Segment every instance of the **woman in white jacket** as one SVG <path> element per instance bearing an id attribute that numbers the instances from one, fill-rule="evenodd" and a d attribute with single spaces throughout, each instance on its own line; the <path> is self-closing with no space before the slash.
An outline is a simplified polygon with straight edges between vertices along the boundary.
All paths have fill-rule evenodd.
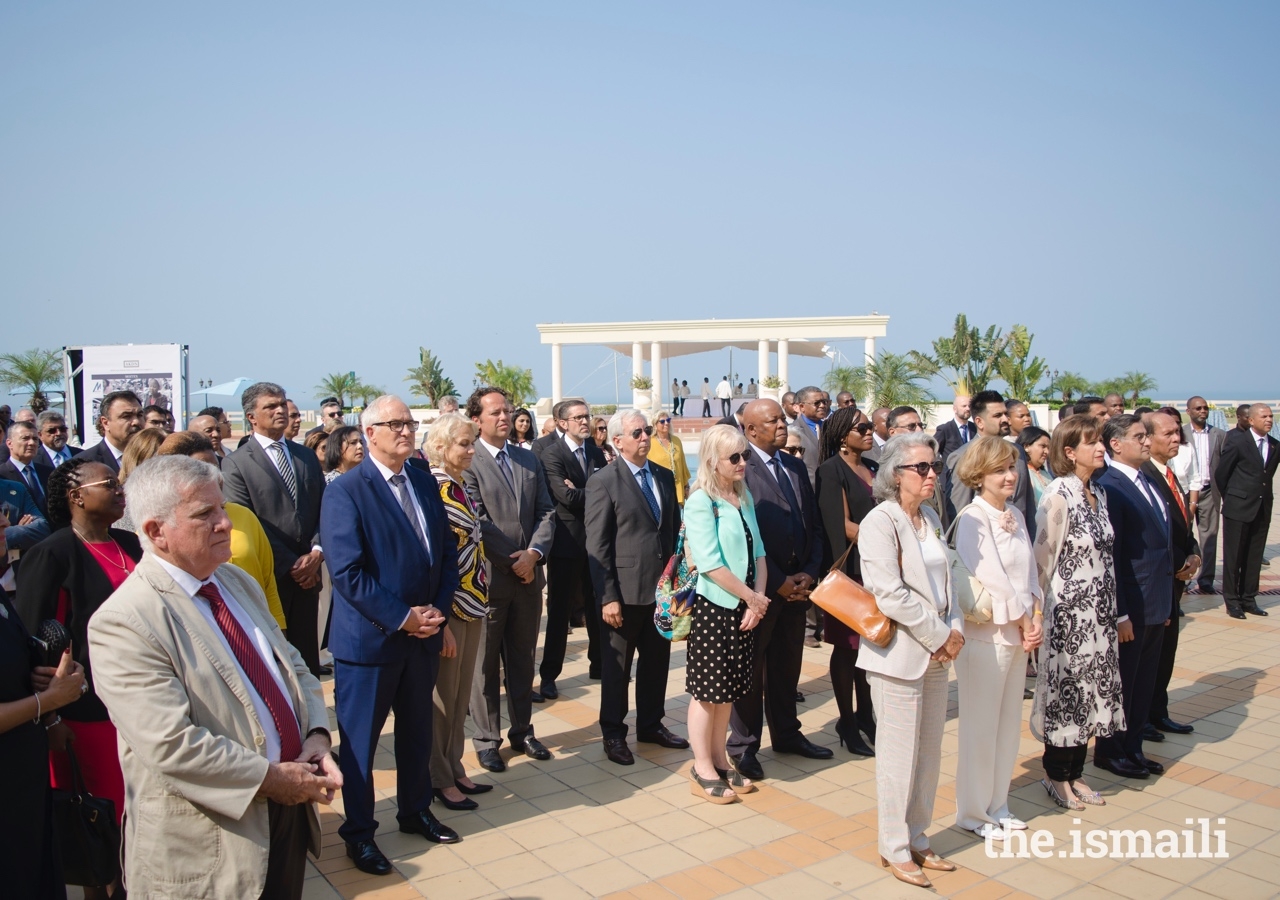
<path id="1" fill-rule="evenodd" d="M 955 546 L 959 557 L 990 600 L 991 621 L 980 624 L 968 619 L 965 625 L 966 651 L 956 662 L 960 706 L 958 768 L 956 778 L 957 825 L 986 838 L 1005 839 L 1007 829 L 1026 829 L 1025 823 L 1011 814 L 1008 805 L 1010 780 L 1019 749 L 1026 654 L 1042 640 L 1042 603 L 1033 548 L 1022 512 L 1007 503 L 1017 486 L 1016 447 L 998 436 L 977 438 L 958 464 L 956 476 L 974 491 L 974 501 L 960 512 L 956 523 Z"/>

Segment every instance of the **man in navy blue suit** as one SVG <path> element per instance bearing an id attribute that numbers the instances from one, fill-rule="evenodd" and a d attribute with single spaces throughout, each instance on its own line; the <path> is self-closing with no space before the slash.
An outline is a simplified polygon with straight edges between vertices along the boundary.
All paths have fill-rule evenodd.
<path id="1" fill-rule="evenodd" d="M 339 830 L 358 869 L 373 874 L 388 874 L 392 867 L 375 843 L 373 760 L 388 711 L 394 711 L 398 818 L 401 832 L 417 833 L 436 843 L 457 843 L 458 834 L 438 821 L 429 809 L 433 797 L 429 771 L 432 735 L 433 695 L 443 640 L 440 634 L 459 583 L 456 547 L 434 477 L 428 471 L 404 465 L 413 452 L 416 423 L 405 403 L 393 396 L 381 396 L 360 415 L 369 450 L 362 464 L 335 480 L 325 492 L 319 526 L 334 586 L 330 647 L 335 659 L 335 691 L 346 820 Z"/>
<path id="2" fill-rule="evenodd" d="M 1117 628 L 1119 639 L 1119 665 L 1127 730 L 1095 741 L 1094 765 L 1125 777 L 1144 779 L 1165 770 L 1161 763 L 1146 758 L 1142 749 L 1142 734 L 1149 715 L 1159 668 L 1164 630 L 1172 612 L 1174 571 L 1170 513 L 1160 491 L 1141 467 L 1150 459 L 1150 436 L 1140 417 L 1132 415 L 1113 416 L 1104 427 L 1103 438 L 1111 463 L 1097 479 L 1105 491 L 1108 513 L 1115 535 L 1113 550 L 1117 591 Z"/>

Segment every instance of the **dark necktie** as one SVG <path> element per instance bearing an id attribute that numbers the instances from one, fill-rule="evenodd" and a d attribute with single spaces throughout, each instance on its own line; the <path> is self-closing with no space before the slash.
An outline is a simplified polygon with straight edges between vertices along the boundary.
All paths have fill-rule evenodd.
<path id="1" fill-rule="evenodd" d="M 1265 436 L 1257 438 L 1257 442 L 1260 455 L 1265 463 L 1267 456 L 1266 439 Z"/>
<path id="2" fill-rule="evenodd" d="M 409 495 L 411 488 L 407 483 L 407 477 L 402 473 L 397 473 L 391 477 L 390 481 L 393 486 L 402 510 L 408 519 L 416 536 L 430 559 L 430 546 Z"/>
<path id="3" fill-rule="evenodd" d="M 650 483 L 649 476 L 649 472 L 647 467 L 641 469 L 638 474 L 640 480 L 641 490 L 650 509 L 650 511 L 656 522 L 661 522 L 661 511 L 655 494 Z"/>
<path id="4" fill-rule="evenodd" d="M 507 453 L 505 449 L 499 451 L 496 457 L 500 469 L 513 495 L 515 494 L 513 473 L 510 466 Z"/>
<path id="5" fill-rule="evenodd" d="M 43 494 L 35 471 L 34 466 L 28 465 L 23 470 L 24 478 L 34 499 L 38 505 L 43 505 Z"/>
<path id="6" fill-rule="evenodd" d="M 1164 507 L 1158 497 L 1154 484 L 1145 473 L 1139 472 L 1138 476 L 1140 489 L 1144 496 L 1164 523 L 1166 519 Z"/>
<path id="7" fill-rule="evenodd" d="M 296 476 L 289 457 L 285 450 L 282 442 L 276 441 L 270 445 L 279 471 L 284 481 L 295 506 L 297 505 L 298 496 Z"/>
<path id="8" fill-rule="evenodd" d="M 791 511 L 790 522 L 794 542 L 797 547 L 802 546 L 805 538 L 801 506 L 787 470 L 776 455 L 768 460 L 773 469 L 773 473 Z"/>
<path id="9" fill-rule="evenodd" d="M 583 471 L 584 476 L 588 474 L 587 463 L 585 457 L 585 453 L 584 448 L 580 447 L 574 452 L 574 454 Z"/>
<path id="10" fill-rule="evenodd" d="M 208 602 L 218 625 L 251 685 L 267 707 L 280 737 L 282 762 L 293 762 L 301 755 L 302 743 L 299 724 L 292 706 L 280 689 L 254 644 L 226 605 L 217 587 L 210 582 L 203 585 L 196 593 Z"/>

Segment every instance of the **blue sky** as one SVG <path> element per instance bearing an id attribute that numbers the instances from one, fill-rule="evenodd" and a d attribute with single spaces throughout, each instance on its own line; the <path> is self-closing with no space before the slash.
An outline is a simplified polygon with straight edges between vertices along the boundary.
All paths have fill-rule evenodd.
<path id="1" fill-rule="evenodd" d="M 963 310 L 976 325 L 1026 323 L 1052 366 L 1099 378 L 1138 368 L 1156 376 L 1159 396 L 1273 397 L 1274 300 L 1279 286 L 1280 7 L 1272 3 L 1189 4 L 523 3 L 104 4 L 11 2 L 0 7 L 0 294 L 6 310 L 0 351 L 67 344 L 175 341 L 191 345 L 191 379 L 271 378 L 308 402 L 323 373 L 349 370 L 399 392 L 421 344 L 438 352 L 458 386 L 470 386 L 474 362 L 489 357 L 532 366 L 540 392 L 550 392 L 550 353 L 538 343 L 535 322 L 881 312 L 890 316 L 888 350 L 926 349 Z M 565 383 L 602 400 L 614 392 L 605 349 L 566 350 Z M 725 355 L 685 358 L 672 371 L 692 381 L 725 369 Z M 819 363 L 792 361 L 792 383 L 821 377 Z"/>

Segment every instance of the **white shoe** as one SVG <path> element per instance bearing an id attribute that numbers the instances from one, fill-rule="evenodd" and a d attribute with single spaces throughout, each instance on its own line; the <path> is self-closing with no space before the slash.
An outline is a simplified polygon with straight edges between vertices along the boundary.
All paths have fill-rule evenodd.
<path id="1" fill-rule="evenodd" d="M 1028 827 L 1025 822 L 1016 817 L 1009 816 L 1000 818 L 1001 825 L 1005 828 L 1011 830 L 1026 830 Z"/>
<path id="2" fill-rule="evenodd" d="M 991 823 L 985 823 L 980 826 L 971 830 L 984 841 L 989 839 L 1002 841 L 1007 839 L 1007 835 L 1003 828 L 998 825 Z"/>

